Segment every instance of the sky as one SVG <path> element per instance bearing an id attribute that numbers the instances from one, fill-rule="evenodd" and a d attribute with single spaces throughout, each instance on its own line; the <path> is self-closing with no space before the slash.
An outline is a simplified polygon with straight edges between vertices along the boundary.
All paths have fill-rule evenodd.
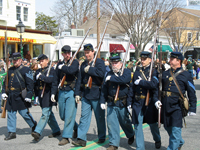
<path id="1" fill-rule="evenodd" d="M 42 12 L 46 15 L 51 16 L 53 16 L 53 11 L 52 13 L 50 9 L 55 5 L 55 4 L 57 0 L 35 0 L 35 3 L 36 7 L 35 5 L 36 12 Z M 196 6 L 187 6 L 185 5 L 187 5 L 187 1 L 186 0 L 182 0 L 183 3 L 182 4 L 186 6 L 186 7 L 187 8 L 192 9 L 199 9 L 200 11 L 200 5 Z"/>

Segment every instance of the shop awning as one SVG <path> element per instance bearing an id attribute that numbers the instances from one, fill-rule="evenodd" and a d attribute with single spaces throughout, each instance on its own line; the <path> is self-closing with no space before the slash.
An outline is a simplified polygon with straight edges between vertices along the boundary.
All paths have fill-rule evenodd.
<path id="1" fill-rule="evenodd" d="M 168 45 L 162 45 L 162 52 L 173 52 L 172 48 Z M 160 45 L 158 45 L 158 52 L 160 52 Z"/>
<path id="2" fill-rule="evenodd" d="M 126 51 L 123 46 L 122 44 L 110 44 L 110 53 L 119 53 L 122 52 L 120 53 L 126 52 Z"/>
<path id="3" fill-rule="evenodd" d="M 55 44 L 57 40 L 53 37 L 51 35 L 45 34 L 32 33 L 24 32 L 22 35 L 22 42 L 37 43 L 43 44 L 47 43 L 51 44 Z M 7 31 L 7 41 L 10 42 L 20 42 L 20 34 L 15 31 Z M 5 30 L 0 30 L 0 40 L 5 40 Z"/>

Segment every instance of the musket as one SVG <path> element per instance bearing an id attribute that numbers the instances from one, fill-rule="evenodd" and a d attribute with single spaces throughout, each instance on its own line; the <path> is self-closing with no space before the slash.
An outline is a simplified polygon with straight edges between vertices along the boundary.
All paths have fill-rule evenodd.
<path id="1" fill-rule="evenodd" d="M 46 77 L 48 77 L 51 69 L 51 67 L 53 60 L 56 50 L 58 44 L 60 39 L 60 35 L 59 33 L 59 37 L 57 42 L 56 43 L 55 48 L 53 53 L 52 58 L 50 61 L 50 62 L 47 73 Z M 46 83 L 44 83 L 44 86 L 41 94 L 41 98 L 43 98 L 44 92 L 46 87 Z"/>
<path id="2" fill-rule="evenodd" d="M 5 47 L 4 51 L 5 50 L 6 63 L 7 73 L 6 77 L 6 81 L 5 84 L 6 82 L 5 89 L 6 93 L 8 94 L 8 69 L 9 57 L 9 53 L 7 49 L 7 30 L 6 28 L 5 35 L 5 44 L 4 49 Z M 1 118 L 6 118 L 6 108 L 5 110 L 6 106 L 7 100 L 2 100 L 4 101 L 3 105 L 2 110 Z M 6 54 L 7 52 L 7 56 Z"/>
<path id="3" fill-rule="evenodd" d="M 72 65 L 73 62 L 76 57 L 76 56 L 81 49 L 82 46 L 89 33 L 92 28 L 93 30 L 93 28 L 97 22 L 101 17 L 102 15 L 98 18 L 97 19 L 93 25 L 94 26 L 90 27 L 86 33 L 84 38 L 79 46 L 78 50 L 74 53 L 72 59 L 70 59 L 70 60 L 67 66 L 68 66 L 68 67 Z M 65 79 L 66 79 L 66 75 L 65 74 L 59 84 L 58 88 L 63 87 Z"/>
<path id="4" fill-rule="evenodd" d="M 103 41 L 107 28 L 107 27 L 110 21 L 111 21 L 114 14 L 114 10 L 111 16 L 110 20 L 108 20 L 105 26 L 104 30 L 103 35 L 99 44 L 98 47 L 97 51 L 93 60 L 93 62 L 91 66 L 94 67 L 97 59 L 97 56 L 101 48 L 102 43 L 103 45 Z M 92 78 L 90 75 L 86 86 L 87 87 L 91 89 L 92 85 Z"/>
<path id="5" fill-rule="evenodd" d="M 162 42 L 160 42 L 160 51 L 159 66 L 159 98 L 160 102 L 161 100 L 162 96 L 161 98 L 162 94 Z M 162 127 L 161 126 L 161 108 L 159 108 L 158 111 L 158 128 Z"/>
<path id="6" fill-rule="evenodd" d="M 152 55 L 152 59 L 151 57 L 152 60 L 150 65 L 150 69 L 148 81 L 151 81 L 152 74 L 153 68 L 154 57 L 156 46 L 156 42 L 157 36 L 158 28 L 157 26 L 154 38 L 154 45 Z M 149 102 L 150 92 L 148 89 L 147 92 L 145 106 L 148 106 Z"/>
<path id="7" fill-rule="evenodd" d="M 124 55 L 122 67 L 120 76 L 124 75 L 123 74 L 126 62 L 126 59 L 129 51 L 130 43 L 130 39 L 131 39 L 129 36 L 129 40 L 127 46 L 125 55 Z M 118 100 L 118 98 L 120 87 L 120 85 L 118 85 L 115 96 L 114 101 L 115 104 Z M 130 33 L 130 35 L 131 35 L 131 34 Z"/>

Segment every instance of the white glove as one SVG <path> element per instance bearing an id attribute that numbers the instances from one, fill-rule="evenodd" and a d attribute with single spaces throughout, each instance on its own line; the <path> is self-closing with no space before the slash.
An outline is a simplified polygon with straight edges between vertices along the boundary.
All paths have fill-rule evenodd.
<path id="1" fill-rule="evenodd" d="M 5 93 L 2 94 L 2 99 L 5 100 L 8 98 L 8 95 Z"/>
<path id="2" fill-rule="evenodd" d="M 40 73 L 36 76 L 36 80 L 38 80 L 41 74 L 41 72 L 38 72 Z"/>
<path id="3" fill-rule="evenodd" d="M 61 64 L 58 66 L 58 69 L 62 69 L 63 66 L 64 64 L 65 63 Z"/>
<path id="4" fill-rule="evenodd" d="M 78 104 L 80 100 L 81 97 L 78 95 L 76 95 L 75 98 L 76 103 Z"/>
<path id="5" fill-rule="evenodd" d="M 101 104 L 100 106 L 102 110 L 105 110 L 106 109 L 106 105 L 102 103 Z"/>
<path id="6" fill-rule="evenodd" d="M 31 99 L 29 98 L 25 98 L 25 101 L 31 103 Z"/>
<path id="7" fill-rule="evenodd" d="M 36 103 L 38 103 L 38 98 L 39 100 L 38 95 L 35 99 Z"/>
<path id="8" fill-rule="evenodd" d="M 127 107 L 127 108 L 130 114 L 131 112 L 131 105 L 130 105 L 128 106 Z"/>
<path id="9" fill-rule="evenodd" d="M 108 82 L 106 81 L 110 80 L 111 76 L 109 74 L 106 78 L 105 82 Z"/>
<path id="10" fill-rule="evenodd" d="M 56 102 L 55 97 L 55 95 L 53 93 L 51 96 L 51 100 L 52 102 Z"/>
<path id="11" fill-rule="evenodd" d="M 197 114 L 193 112 L 188 112 L 188 116 L 195 116 Z"/>
<path id="12" fill-rule="evenodd" d="M 84 69 L 85 73 L 88 73 L 90 66 L 90 65 L 86 66 Z"/>
<path id="13" fill-rule="evenodd" d="M 159 109 L 161 108 L 162 103 L 158 100 L 155 104 L 156 108 Z"/>
<path id="14" fill-rule="evenodd" d="M 140 79 L 135 80 L 134 84 L 136 85 L 140 84 L 138 83 L 143 79 L 139 76 L 137 77 Z"/>

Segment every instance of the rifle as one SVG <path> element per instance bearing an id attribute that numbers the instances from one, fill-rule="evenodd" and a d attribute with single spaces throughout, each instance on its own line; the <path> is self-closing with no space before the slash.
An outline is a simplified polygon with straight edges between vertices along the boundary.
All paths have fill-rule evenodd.
<path id="1" fill-rule="evenodd" d="M 7 53 L 7 55 L 4 56 L 6 57 L 6 65 L 7 71 L 6 80 L 5 84 L 6 82 L 5 89 L 6 93 L 8 93 L 8 67 L 9 57 L 9 53 L 7 49 L 7 29 L 5 32 L 5 46 L 3 47 L 5 47 L 4 51 L 5 49 L 5 54 Z M 7 100 L 2 100 L 4 101 L 3 106 L 1 109 L 2 109 L 1 119 L 2 118 L 6 118 L 6 111 L 5 107 L 6 107 Z"/>
<path id="2" fill-rule="evenodd" d="M 159 67 L 159 99 L 161 102 L 162 90 L 162 42 L 160 42 L 160 55 L 159 64 L 160 62 Z M 158 128 L 162 127 L 161 126 L 161 108 L 159 108 L 158 111 Z"/>
<path id="3" fill-rule="evenodd" d="M 157 36 L 158 28 L 157 26 L 154 38 L 154 45 L 152 55 L 152 59 L 151 57 L 152 60 L 150 65 L 150 69 L 148 81 L 152 81 L 151 80 L 153 69 L 153 64 L 154 60 L 153 62 L 154 58 L 154 55 L 156 47 L 156 42 Z M 147 94 L 146 99 L 145 106 L 148 106 L 149 102 L 150 93 L 149 90 L 147 90 Z"/>
<path id="4" fill-rule="evenodd" d="M 121 74 L 120 73 L 121 77 L 123 74 L 126 62 L 126 59 L 129 51 L 130 41 L 131 38 L 130 37 L 127 45 L 126 52 L 124 56 L 122 67 Z M 114 101 L 115 104 L 118 100 L 118 98 L 120 87 L 120 85 L 118 85 L 115 96 Z"/>
<path id="5" fill-rule="evenodd" d="M 103 35 L 99 44 L 98 47 L 97 51 L 93 60 L 94 60 L 91 66 L 94 67 L 97 59 L 97 56 L 101 48 L 102 43 L 103 45 L 103 41 L 107 28 L 107 27 L 110 21 L 111 21 L 114 14 L 114 10 L 112 14 L 112 15 L 110 19 L 111 20 L 108 20 L 105 26 L 104 30 Z M 89 87 L 91 90 L 92 84 L 92 78 L 90 75 L 87 83 L 87 86 L 85 87 Z"/>
<path id="6" fill-rule="evenodd" d="M 67 64 L 68 67 L 72 65 L 73 62 L 76 57 L 76 56 L 81 49 L 82 46 L 86 38 L 90 31 L 95 25 L 97 22 L 101 17 L 101 16 L 98 18 L 97 19 L 91 28 L 89 28 L 85 35 L 84 39 L 83 40 L 79 46 L 78 50 L 75 52 L 72 58 L 71 60 L 70 58 L 70 61 L 68 65 Z M 66 75 L 65 74 L 59 84 L 58 88 L 63 87 L 65 79 L 66 79 Z"/>
<path id="7" fill-rule="evenodd" d="M 55 47 L 52 57 L 53 58 L 49 61 L 51 61 L 49 65 L 46 77 L 48 77 L 50 72 L 52 63 L 56 50 L 58 44 L 60 39 L 60 35 L 59 33 L 59 37 L 57 42 L 56 43 Z M 44 87 L 41 94 L 41 98 L 43 98 L 44 92 L 46 87 L 46 83 L 44 83 Z"/>

